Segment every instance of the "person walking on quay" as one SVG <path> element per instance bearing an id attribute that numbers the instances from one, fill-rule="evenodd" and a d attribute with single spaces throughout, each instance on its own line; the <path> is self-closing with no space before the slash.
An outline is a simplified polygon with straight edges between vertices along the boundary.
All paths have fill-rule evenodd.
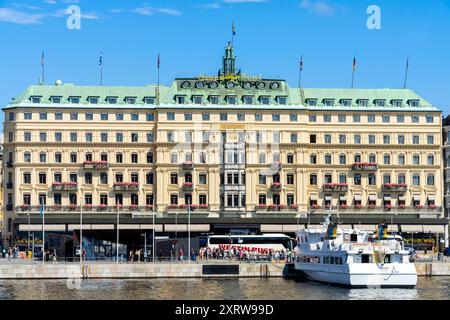
<path id="1" fill-rule="evenodd" d="M 182 248 L 181 247 L 179 251 L 180 261 L 183 262 L 184 258 L 184 252 Z"/>
<path id="2" fill-rule="evenodd" d="M 133 250 L 130 250 L 129 255 L 129 261 L 132 262 L 134 261 L 134 255 Z"/>
<path id="3" fill-rule="evenodd" d="M 52 253 L 53 259 L 53 260 L 54 265 L 57 261 L 57 256 L 56 249 L 53 249 L 53 255 Z"/>
<path id="4" fill-rule="evenodd" d="M 140 262 L 141 250 L 137 249 L 136 251 L 137 261 L 138 262 Z"/>

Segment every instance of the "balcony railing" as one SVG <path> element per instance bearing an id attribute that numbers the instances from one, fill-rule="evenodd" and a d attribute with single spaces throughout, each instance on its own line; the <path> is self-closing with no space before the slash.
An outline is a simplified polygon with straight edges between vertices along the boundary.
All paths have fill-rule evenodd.
<path id="1" fill-rule="evenodd" d="M 100 169 L 108 169 L 109 167 L 109 163 L 106 161 L 85 161 L 83 164 L 83 168 L 86 169 L 95 169 L 93 170 Z"/>
<path id="2" fill-rule="evenodd" d="M 390 192 L 406 192 L 407 190 L 407 184 L 401 183 L 402 184 L 386 183 L 388 184 L 383 184 L 383 191 Z"/>
<path id="3" fill-rule="evenodd" d="M 187 161 L 183 163 L 182 166 L 183 170 L 192 170 L 194 169 L 194 165 L 191 161 Z"/>
<path id="4" fill-rule="evenodd" d="M 281 183 L 277 182 L 274 182 L 271 186 L 271 188 L 270 186 L 271 191 L 276 192 L 280 192 L 282 188 L 282 187 Z"/>
<path id="5" fill-rule="evenodd" d="M 185 182 L 184 184 L 183 182 L 182 189 L 185 191 L 192 191 L 193 189 L 193 183 L 191 182 Z"/>
<path id="6" fill-rule="evenodd" d="M 375 171 L 379 168 L 378 167 L 377 163 L 371 162 L 354 162 L 352 166 L 352 170 L 357 171 Z"/>
<path id="7" fill-rule="evenodd" d="M 78 186 L 76 182 L 54 182 L 52 185 L 52 190 L 55 191 L 76 191 L 78 188 Z"/>
<path id="8" fill-rule="evenodd" d="M 323 191 L 326 192 L 347 192 L 348 190 L 348 184 L 346 183 L 325 183 L 323 186 Z"/>
<path id="9" fill-rule="evenodd" d="M 137 182 L 115 182 L 113 185 L 113 190 L 116 191 L 138 191 L 139 189 L 139 183 Z"/>
<path id="10" fill-rule="evenodd" d="M 272 211 L 278 211 L 293 212 L 297 212 L 298 208 L 298 206 L 296 205 L 286 205 L 280 204 L 282 205 L 258 205 L 256 206 L 256 210 L 257 212 Z"/>
<path id="11" fill-rule="evenodd" d="M 189 207 L 190 207 L 190 210 L 194 212 L 204 212 L 209 210 L 209 206 L 205 204 L 197 205 L 199 204 L 193 204 L 189 206 L 188 205 L 184 204 L 179 204 L 181 205 L 168 205 L 167 208 L 167 212 L 180 212 L 180 211 L 184 212 L 188 212 Z"/>
<path id="12" fill-rule="evenodd" d="M 102 212 L 109 213 L 115 213 L 119 210 L 120 213 L 135 212 L 152 212 L 154 207 L 150 205 L 144 206 L 132 205 L 126 206 L 118 205 L 120 206 L 96 205 L 97 206 L 89 205 L 84 205 L 80 207 L 79 205 L 70 205 L 66 206 L 56 205 L 49 205 L 45 207 L 45 212 L 53 212 L 51 213 L 60 212 L 80 212 L 80 208 L 84 212 L 89 212 L 93 213 L 97 212 L 102 213 Z M 15 208 L 17 212 L 30 212 L 39 213 L 40 209 L 40 206 L 21 205 Z"/>
<path id="13" fill-rule="evenodd" d="M 403 214 L 416 214 L 433 213 L 437 214 L 441 212 L 442 207 L 432 206 L 415 206 L 396 205 L 398 206 L 390 205 L 383 206 L 367 205 L 356 205 L 326 206 L 321 206 L 317 205 L 315 206 L 310 206 L 308 210 L 312 213 L 321 213 L 326 214 L 331 210 L 334 212 L 338 211 L 339 213 L 346 214 L 371 214 L 375 213 L 384 214 L 388 213 Z"/>

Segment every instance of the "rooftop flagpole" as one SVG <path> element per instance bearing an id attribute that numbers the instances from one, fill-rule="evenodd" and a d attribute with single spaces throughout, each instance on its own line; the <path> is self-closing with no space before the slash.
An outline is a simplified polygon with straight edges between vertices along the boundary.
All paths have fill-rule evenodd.
<path id="1" fill-rule="evenodd" d="M 104 85 L 103 84 L 103 70 L 102 57 L 102 53 L 101 51 L 99 60 L 100 74 L 100 86 Z"/>
<path id="2" fill-rule="evenodd" d="M 232 34 L 231 41 L 231 45 L 233 48 L 233 43 L 234 37 L 236 34 L 236 30 L 234 22 L 232 22 Z"/>
<path id="3" fill-rule="evenodd" d="M 353 67 L 352 80 L 351 87 L 353 90 L 354 86 L 354 79 L 356 68 L 356 57 L 354 57 L 353 63 Z"/>
<path id="4" fill-rule="evenodd" d="M 301 54 L 300 65 L 299 78 L 298 87 L 301 88 L 301 78 L 303 67 L 303 57 Z"/>
<path id="5" fill-rule="evenodd" d="M 45 83 L 45 75 L 44 68 L 45 70 L 44 57 L 44 51 L 42 51 L 41 60 L 41 75 L 42 73 L 41 80 L 42 81 L 41 85 L 44 85 Z"/>
<path id="6" fill-rule="evenodd" d="M 159 107 L 160 103 L 160 53 L 158 53 L 157 62 L 157 104 Z"/>
<path id="7" fill-rule="evenodd" d="M 407 57 L 406 66 L 405 74 L 404 83 L 404 89 L 406 89 L 407 81 L 408 72 L 409 66 L 409 56 Z"/>

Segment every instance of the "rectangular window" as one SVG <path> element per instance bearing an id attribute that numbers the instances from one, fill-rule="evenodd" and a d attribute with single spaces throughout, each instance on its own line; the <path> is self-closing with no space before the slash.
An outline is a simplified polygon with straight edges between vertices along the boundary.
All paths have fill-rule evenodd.
<path id="1" fill-rule="evenodd" d="M 47 120 L 47 113 L 45 112 L 40 112 L 39 115 L 39 119 L 42 120 Z"/>
<path id="2" fill-rule="evenodd" d="M 397 115 L 397 123 L 404 123 L 404 115 Z"/>
<path id="3" fill-rule="evenodd" d="M 192 97 L 194 104 L 202 104 L 202 96 L 193 96 L 193 99 Z"/>
<path id="4" fill-rule="evenodd" d="M 295 122 L 298 121 L 298 115 L 296 114 L 290 114 L 290 120 L 291 122 Z"/>
<path id="5" fill-rule="evenodd" d="M 297 133 L 291 133 L 291 143 L 297 143 L 298 139 Z"/>
<path id="6" fill-rule="evenodd" d="M 40 137 L 40 141 L 42 142 L 46 142 L 47 140 L 47 136 L 46 132 L 40 132 L 39 137 Z"/>
<path id="7" fill-rule="evenodd" d="M 101 135 L 101 142 L 108 142 L 108 133 L 102 132 Z"/>
<path id="8" fill-rule="evenodd" d="M 414 123 L 419 123 L 419 116 L 417 115 L 412 115 L 411 118 L 411 122 Z"/>
<path id="9" fill-rule="evenodd" d="M 327 123 L 330 123 L 331 121 L 331 116 L 330 114 L 327 114 L 323 115 L 323 121 Z"/>
<path id="10" fill-rule="evenodd" d="M 398 135 L 398 144 L 404 144 L 405 142 L 405 136 L 403 135 Z"/>
<path id="11" fill-rule="evenodd" d="M 324 143 L 328 144 L 331 143 L 331 134 L 325 134 L 324 137 Z"/>
<path id="12" fill-rule="evenodd" d="M 31 141 L 31 132 L 24 132 L 24 141 L 28 142 Z"/>
<path id="13" fill-rule="evenodd" d="M 317 120 L 317 116 L 315 115 L 309 115 L 309 122 L 316 122 Z"/>
<path id="14" fill-rule="evenodd" d="M 32 120 L 32 113 L 30 112 L 25 112 L 24 115 L 24 120 Z"/>
<path id="15" fill-rule="evenodd" d="M 382 122 L 385 123 L 390 123 L 390 116 L 388 115 L 382 115 Z"/>
<path id="16" fill-rule="evenodd" d="M 245 114 L 243 113 L 238 113 L 237 116 L 237 121 L 245 121 Z"/>
<path id="17" fill-rule="evenodd" d="M 154 142 L 154 134 L 150 132 L 148 133 L 147 134 L 147 142 Z"/>
<path id="18" fill-rule="evenodd" d="M 154 114 L 152 113 L 147 113 L 146 116 L 146 121 L 154 121 Z"/>
<path id="19" fill-rule="evenodd" d="M 383 135 L 383 143 L 386 144 L 390 144 L 390 135 Z"/>
<path id="20" fill-rule="evenodd" d="M 37 104 L 41 102 L 41 97 L 38 97 L 34 96 L 36 97 L 31 97 L 31 101 L 32 103 L 36 103 Z"/>
<path id="21" fill-rule="evenodd" d="M 426 123 L 433 123 L 434 121 L 434 117 L 432 116 L 426 116 Z"/>
<path id="22" fill-rule="evenodd" d="M 107 97 L 106 99 L 108 104 L 117 104 L 117 98 L 115 97 Z"/>
<path id="23" fill-rule="evenodd" d="M 339 114 L 338 117 L 338 121 L 341 123 L 345 123 L 346 121 L 346 115 L 343 114 Z"/>
<path id="24" fill-rule="evenodd" d="M 139 119 L 139 114 L 137 113 L 131 113 L 131 120 L 134 121 L 138 121 Z"/>
<path id="25" fill-rule="evenodd" d="M 85 113 L 85 120 L 88 121 L 92 121 L 93 119 L 93 113 L 89 112 L 90 113 Z"/>
<path id="26" fill-rule="evenodd" d="M 358 114 L 354 114 L 353 117 L 353 122 L 356 123 L 360 123 L 361 121 L 361 116 Z"/>
<path id="27" fill-rule="evenodd" d="M 210 96 L 209 99 L 210 103 L 215 105 L 219 104 L 219 97 L 217 96 Z"/>
<path id="28" fill-rule="evenodd" d="M 136 98 L 134 97 L 126 97 L 125 99 L 125 103 L 128 104 L 135 104 L 136 102 Z"/>
<path id="29" fill-rule="evenodd" d="M 85 134 L 85 138 L 86 142 L 92 142 L 93 140 L 93 136 L 92 132 L 86 132 Z"/>
<path id="30" fill-rule="evenodd" d="M 262 114 L 258 113 L 256 113 L 255 116 L 255 121 L 262 121 L 263 119 Z"/>
<path id="31" fill-rule="evenodd" d="M 131 142 L 138 142 L 138 133 L 131 133 Z"/>
<path id="32" fill-rule="evenodd" d="M 155 103 L 155 99 L 156 101 L 155 97 L 146 97 L 144 98 L 144 102 L 145 104 L 154 105 Z"/>
<path id="33" fill-rule="evenodd" d="M 98 104 L 98 102 L 99 98 L 97 97 L 89 97 L 88 100 L 89 103 L 92 104 Z"/>
<path id="34" fill-rule="evenodd" d="M 278 121 L 276 122 L 280 121 L 280 114 L 272 114 L 272 121 Z"/>
<path id="35" fill-rule="evenodd" d="M 99 118 L 103 121 L 108 121 L 108 113 L 101 113 L 100 115 L 101 117 Z"/>
<path id="36" fill-rule="evenodd" d="M 346 142 L 346 135 L 344 134 L 340 134 L 339 137 L 339 143 L 341 144 L 345 144 Z"/>
<path id="37" fill-rule="evenodd" d="M 192 113 L 185 113 L 184 116 L 184 120 L 187 121 L 192 121 Z"/>
<path id="38" fill-rule="evenodd" d="M 270 97 L 265 96 L 261 96 L 263 97 L 260 97 L 261 104 L 265 105 L 269 105 L 270 101 Z"/>
<path id="39" fill-rule="evenodd" d="M 167 112 L 167 119 L 168 121 L 172 121 L 175 120 L 175 113 L 173 112 Z"/>
<path id="40" fill-rule="evenodd" d="M 434 136 L 432 135 L 427 135 L 427 144 L 431 145 L 434 144 Z"/>
<path id="41" fill-rule="evenodd" d="M 231 105 L 235 105 L 236 103 L 236 97 L 234 96 L 227 96 L 226 99 L 227 103 Z"/>
<path id="42" fill-rule="evenodd" d="M 227 113 L 220 113 L 220 120 L 222 121 L 226 121 L 228 120 L 228 116 Z"/>
<path id="43" fill-rule="evenodd" d="M 412 138 L 413 138 L 412 141 L 413 139 L 413 144 L 419 144 L 420 142 L 420 140 L 419 135 L 413 135 Z"/>
<path id="44" fill-rule="evenodd" d="M 71 132 L 70 135 L 70 141 L 73 142 L 77 142 L 77 132 Z"/>
<path id="45" fill-rule="evenodd" d="M 252 105 L 253 103 L 253 97 L 251 96 L 244 96 L 243 100 L 244 104 L 248 105 Z"/>
<path id="46" fill-rule="evenodd" d="M 282 105 L 286 105 L 287 103 L 287 98 L 285 97 L 277 97 L 277 100 L 278 104 Z"/>
<path id="47" fill-rule="evenodd" d="M 375 123 L 375 115 L 373 114 L 369 114 L 368 116 L 367 114 L 368 122 L 371 123 Z"/>
<path id="48" fill-rule="evenodd" d="M 70 115 L 70 120 L 78 120 L 78 113 L 76 112 L 71 112 Z"/>
<path id="49" fill-rule="evenodd" d="M 202 116 L 202 120 L 205 121 L 210 121 L 210 114 L 208 113 L 203 113 Z"/>
<path id="50" fill-rule="evenodd" d="M 123 133 L 116 133 L 116 142 L 123 142 Z"/>
<path id="51" fill-rule="evenodd" d="M 359 134 L 355 134 L 354 137 L 354 144 L 361 144 L 361 135 Z"/>
<path id="52" fill-rule="evenodd" d="M 375 144 L 376 139 L 375 136 L 376 135 L 371 134 L 369 135 L 368 136 L 368 144 Z"/>
<path id="53" fill-rule="evenodd" d="M 116 121 L 123 121 L 124 119 L 124 114 L 122 113 L 116 113 Z"/>

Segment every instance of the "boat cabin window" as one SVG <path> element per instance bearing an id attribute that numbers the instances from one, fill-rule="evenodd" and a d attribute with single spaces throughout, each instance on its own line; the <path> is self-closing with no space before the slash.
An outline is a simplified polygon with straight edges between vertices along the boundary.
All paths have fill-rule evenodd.
<path id="1" fill-rule="evenodd" d="M 384 262 L 385 264 L 390 263 L 391 263 L 391 255 L 386 255 L 384 258 Z"/>
<path id="2" fill-rule="evenodd" d="M 361 258 L 361 263 L 371 263 L 371 255 L 365 254 L 363 254 Z"/>
<path id="3" fill-rule="evenodd" d="M 351 234 L 350 237 L 350 241 L 353 242 L 357 242 L 357 234 Z"/>

